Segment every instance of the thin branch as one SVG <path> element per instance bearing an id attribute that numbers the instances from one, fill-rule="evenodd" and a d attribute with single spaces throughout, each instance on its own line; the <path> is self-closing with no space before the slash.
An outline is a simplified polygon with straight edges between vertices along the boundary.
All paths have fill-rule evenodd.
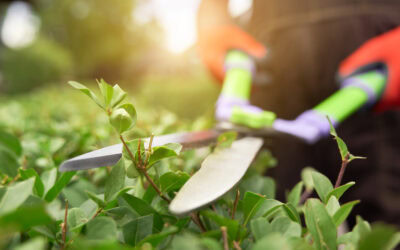
<path id="1" fill-rule="evenodd" d="M 349 162 L 349 160 L 348 162 L 350 156 L 349 153 L 345 156 L 345 157 L 343 161 L 342 162 L 340 171 L 335 185 L 335 188 L 339 187 L 342 181 L 343 176 L 346 168 Z"/>
<path id="2" fill-rule="evenodd" d="M 1 184 L 4 185 L 5 185 L 8 179 L 8 177 L 6 174 L 2 180 Z"/>
<path id="3" fill-rule="evenodd" d="M 190 215 L 193 222 L 200 228 L 202 232 L 206 232 L 206 230 L 197 213 L 193 212 Z"/>
<path id="4" fill-rule="evenodd" d="M 12 184 L 16 181 L 21 177 L 19 173 L 6 185 L 11 185 Z"/>
<path id="5" fill-rule="evenodd" d="M 302 204 L 309 198 L 313 191 L 314 190 L 311 190 L 305 189 L 300 198 L 300 202 L 298 203 Z"/>
<path id="6" fill-rule="evenodd" d="M 223 226 L 219 229 L 221 229 L 222 235 L 224 246 L 224 250 L 229 250 L 228 238 L 227 233 L 227 228 L 224 226 Z"/>
<path id="7" fill-rule="evenodd" d="M 103 210 L 103 208 L 98 208 L 96 212 L 92 217 L 91 220 L 92 220 L 98 216 Z"/>
<path id="8" fill-rule="evenodd" d="M 172 201 L 164 195 L 163 195 L 161 191 L 151 178 L 148 174 L 145 168 L 140 168 L 140 169 L 146 178 L 147 180 L 159 195 L 159 196 L 167 202 L 169 203 Z"/>
<path id="9" fill-rule="evenodd" d="M 237 241 L 233 241 L 233 247 L 237 250 L 241 250 L 241 248 L 238 242 Z"/>
<path id="10" fill-rule="evenodd" d="M 139 137 L 138 144 L 138 165 L 140 166 L 142 165 L 141 156 L 141 140 Z M 132 158 L 133 163 L 134 162 L 134 158 Z"/>
<path id="11" fill-rule="evenodd" d="M 67 228 L 68 209 L 68 200 L 66 200 L 65 209 L 64 222 L 62 224 L 62 241 L 61 250 L 63 250 L 65 247 L 66 240 Z"/>
<path id="12" fill-rule="evenodd" d="M 137 169 L 142 172 L 145 177 L 150 184 L 162 199 L 164 199 L 168 204 L 172 201 L 164 195 L 163 195 L 161 191 L 148 174 L 147 171 L 145 164 L 143 167 L 141 160 L 140 146 L 141 142 L 139 138 L 138 153 L 138 160 Z M 193 213 L 191 215 L 192 219 L 196 225 L 200 228 L 202 232 L 205 232 L 206 230 L 200 219 L 197 214 Z M 135 158 L 132 152 L 127 145 L 125 140 L 122 135 L 120 135 L 120 139 L 123 144 L 123 145 L 132 161 L 135 162 Z M 153 135 L 150 140 L 149 148 L 151 149 Z"/>
<path id="13" fill-rule="evenodd" d="M 163 195 L 161 191 L 148 174 L 145 167 L 141 165 L 140 150 L 140 140 L 139 138 L 139 142 L 138 151 L 139 149 L 138 157 L 138 161 L 139 163 L 137 167 L 139 171 L 141 171 L 146 178 L 148 182 L 149 182 L 160 197 L 169 203 L 170 203 L 170 199 Z M 133 162 L 135 162 L 135 159 L 133 154 L 127 145 L 122 135 L 120 135 L 120 139 L 122 142 L 130 157 Z"/>
<path id="14" fill-rule="evenodd" d="M 234 219 L 238 203 L 240 195 L 240 191 L 239 188 L 237 188 L 236 193 L 235 201 L 234 202 L 232 212 L 231 214 L 231 218 Z"/>
<path id="15" fill-rule="evenodd" d="M 148 150 L 146 157 L 146 161 L 145 159 L 146 165 L 148 161 L 152 151 L 152 146 L 154 135 L 153 133 L 150 137 L 149 146 L 147 152 Z"/>
<path id="16" fill-rule="evenodd" d="M 120 135 L 120 139 L 124 146 L 124 147 L 127 151 L 132 161 L 134 162 L 135 158 L 132 152 L 131 152 L 124 139 L 122 136 L 123 135 Z"/>

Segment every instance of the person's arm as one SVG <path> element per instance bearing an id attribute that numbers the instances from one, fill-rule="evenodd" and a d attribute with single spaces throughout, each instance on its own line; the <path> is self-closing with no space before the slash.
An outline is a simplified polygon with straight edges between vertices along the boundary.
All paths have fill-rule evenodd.
<path id="1" fill-rule="evenodd" d="M 339 73 L 342 78 L 347 78 L 350 76 L 375 69 L 381 69 L 387 77 L 387 83 L 380 99 L 376 106 L 376 110 L 383 111 L 389 109 L 398 108 L 400 105 L 400 26 L 394 29 L 370 40 L 365 43 L 351 55 L 342 62 L 339 69 Z"/>
<path id="2" fill-rule="evenodd" d="M 203 0 L 199 8 L 198 13 L 197 25 L 198 33 L 198 51 L 203 62 L 210 70 L 215 77 L 221 82 L 223 81 L 225 73 L 224 66 L 224 58 L 229 50 L 236 49 L 243 51 L 253 57 L 260 58 L 264 56 L 266 52 L 265 47 L 259 42 L 240 28 L 235 25 L 232 21 L 227 8 L 228 0 Z"/>
<path id="3" fill-rule="evenodd" d="M 309 143 L 313 143 L 329 135 L 329 124 L 327 118 L 328 116 L 335 127 L 363 107 L 372 107 L 376 110 L 383 111 L 400 107 L 400 27 L 369 40 L 342 62 L 339 69 L 341 89 L 310 110 L 305 111 L 294 120 L 275 119 L 272 113 L 266 121 L 259 119 L 262 110 L 253 108 L 253 117 L 247 112 L 238 112 L 238 106 L 246 107 L 242 104 L 230 101 L 235 108 L 220 113 L 229 116 L 229 120 L 235 123 L 257 128 L 271 126 L 277 130 L 301 138 Z M 244 94 L 248 95 L 250 86 L 249 62 L 244 55 L 240 64 L 232 63 L 241 66 L 229 71 L 225 81 L 223 91 L 226 96 L 234 96 L 239 97 Z M 240 83 L 242 89 L 240 93 L 235 90 L 241 89 L 235 86 Z M 236 60 L 230 60 L 228 55 L 227 64 Z M 247 85 L 242 85 L 246 81 Z"/>
<path id="4" fill-rule="evenodd" d="M 276 120 L 273 125 L 275 129 L 287 133 L 303 138 L 308 142 L 312 143 L 323 137 L 329 135 L 329 124 L 326 117 L 329 116 L 335 126 L 346 119 L 355 112 L 366 106 L 371 107 L 377 111 L 383 111 L 400 107 L 400 26 L 388 32 L 369 40 L 347 58 L 340 64 L 339 71 L 340 80 L 342 88 L 311 110 L 306 111 L 300 115 L 293 121 Z"/>
<path id="5" fill-rule="evenodd" d="M 208 28 L 213 27 L 217 25 L 227 25 L 231 23 L 231 18 L 228 11 L 228 0 L 203 0 L 200 4 L 198 11 L 197 18 L 197 26 L 198 32 L 201 38 L 201 32 Z"/>

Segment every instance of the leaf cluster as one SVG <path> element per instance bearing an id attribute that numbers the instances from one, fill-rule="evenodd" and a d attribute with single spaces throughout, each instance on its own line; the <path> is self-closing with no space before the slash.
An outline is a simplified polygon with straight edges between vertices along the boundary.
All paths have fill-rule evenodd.
<path id="1" fill-rule="evenodd" d="M 126 93 L 116 85 L 111 86 L 101 79 L 98 83 L 100 90 L 100 96 L 83 85 L 75 82 L 69 83 L 91 98 L 106 114 L 108 121 L 126 145 L 121 160 L 115 165 L 88 171 L 59 173 L 55 167 L 43 167 L 24 165 L 29 147 L 22 146 L 20 138 L 0 128 L 0 174 L 2 178 L 0 189 L 0 247 L 7 249 L 48 249 L 53 248 L 76 249 L 223 249 L 227 247 L 233 249 L 336 249 L 340 246 L 347 250 L 356 249 L 392 249 L 399 243 L 400 235 L 393 227 L 381 224 L 372 225 L 358 216 L 355 227 L 343 234 L 338 234 L 338 229 L 346 221 L 352 210 L 360 201 L 342 202 L 343 194 L 354 186 L 355 182 L 344 183 L 335 188 L 330 180 L 323 174 L 309 167 L 303 169 L 300 182 L 287 192 L 286 200 L 282 201 L 275 199 L 276 184 L 272 178 L 262 175 L 266 169 L 275 166 L 276 161 L 268 151 L 261 152 L 237 187 L 209 206 L 195 212 L 204 229 L 200 228 L 190 215 L 177 217 L 168 210 L 168 203 L 199 167 L 205 156 L 198 151 L 181 152 L 182 147 L 178 144 L 153 145 L 152 139 L 125 140 L 123 136 L 135 127 L 137 117 L 135 107 L 126 100 Z M 66 143 L 44 143 L 39 152 L 54 158 L 60 148 L 64 148 Z M 228 149 L 236 137 L 232 132 L 220 136 L 216 150 Z M 344 143 L 332 129 L 342 156 L 351 155 Z"/>

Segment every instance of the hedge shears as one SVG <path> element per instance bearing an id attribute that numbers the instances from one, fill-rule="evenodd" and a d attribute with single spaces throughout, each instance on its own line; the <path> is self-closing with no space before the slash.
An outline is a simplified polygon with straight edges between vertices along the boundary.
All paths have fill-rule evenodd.
<path id="1" fill-rule="evenodd" d="M 184 185 L 172 201 L 169 208 L 172 213 L 178 215 L 183 215 L 200 208 L 216 200 L 233 188 L 240 181 L 263 144 L 263 138 L 283 133 L 291 135 L 301 139 L 308 143 L 314 143 L 322 137 L 329 135 L 330 126 L 327 117 L 331 120 L 334 126 L 336 126 L 365 105 L 373 105 L 380 97 L 385 87 L 386 78 L 383 72 L 375 70 L 343 79 L 342 88 L 314 108 L 302 113 L 293 121 L 278 119 L 274 113 L 262 110 L 249 104 L 251 85 L 255 67 L 252 59 L 242 51 L 233 50 L 228 53 L 225 61 L 226 75 L 216 109 L 216 117 L 219 122 L 215 129 L 203 131 L 185 132 L 159 136 L 155 136 L 152 143 L 153 146 L 160 146 L 167 143 L 181 143 L 184 150 L 207 146 L 215 143 L 219 135 L 228 130 L 238 131 L 238 140 L 233 143 L 231 147 L 210 154 L 204 161 L 201 167 Z M 122 156 L 122 143 L 93 151 L 68 160 L 61 164 L 59 171 L 74 171 L 115 165 Z M 144 138 L 145 144 L 149 142 L 149 138 Z"/>

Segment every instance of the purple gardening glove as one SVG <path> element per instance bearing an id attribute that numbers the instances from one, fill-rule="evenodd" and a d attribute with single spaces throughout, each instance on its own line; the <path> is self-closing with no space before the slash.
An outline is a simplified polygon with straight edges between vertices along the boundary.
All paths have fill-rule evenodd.
<path id="1" fill-rule="evenodd" d="M 273 125 L 273 128 L 281 132 L 293 135 L 306 141 L 307 143 L 312 144 L 320 139 L 329 135 L 330 131 L 330 126 L 327 117 L 313 110 L 308 110 L 299 115 L 296 119 L 291 121 L 280 119 L 276 119 Z M 335 126 L 336 122 L 331 119 L 332 124 Z"/>
<path id="2" fill-rule="evenodd" d="M 232 113 L 234 107 L 239 107 L 246 112 L 256 114 L 261 113 L 264 111 L 260 108 L 252 105 L 251 106 L 248 100 L 241 99 L 241 98 L 225 96 L 224 94 L 221 94 L 218 99 L 216 105 L 216 110 L 215 115 L 217 120 L 220 121 L 230 121 L 230 120 Z"/>

